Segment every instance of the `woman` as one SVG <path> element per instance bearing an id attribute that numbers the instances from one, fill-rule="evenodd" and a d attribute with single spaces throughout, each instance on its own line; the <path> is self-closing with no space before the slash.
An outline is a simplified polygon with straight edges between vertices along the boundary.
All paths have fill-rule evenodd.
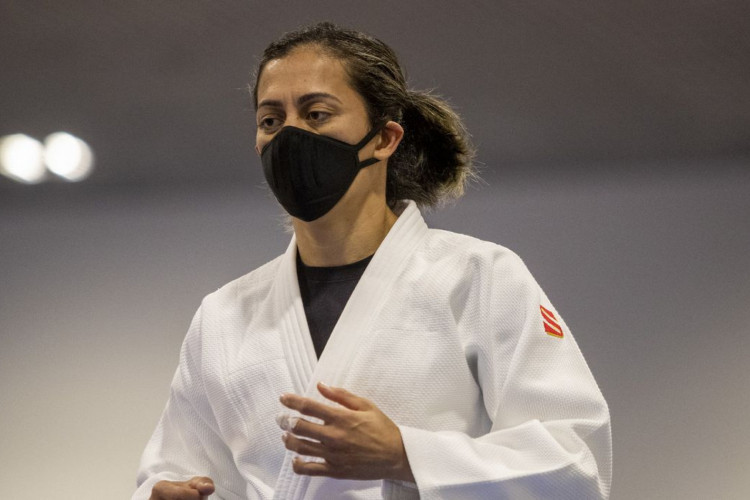
<path id="1" fill-rule="evenodd" d="M 205 298 L 185 339 L 167 407 L 143 456 L 135 499 L 191 499 L 215 493 L 218 498 L 607 498 L 611 469 L 611 440 L 608 408 L 569 330 L 518 257 L 507 249 L 463 235 L 427 229 L 418 209 L 460 195 L 471 172 L 472 149 L 460 120 L 439 98 L 407 90 L 396 56 L 384 43 L 363 34 L 323 23 L 287 35 L 265 49 L 253 88 L 258 124 L 256 145 L 269 186 L 290 216 L 295 233 L 285 254 Z"/>

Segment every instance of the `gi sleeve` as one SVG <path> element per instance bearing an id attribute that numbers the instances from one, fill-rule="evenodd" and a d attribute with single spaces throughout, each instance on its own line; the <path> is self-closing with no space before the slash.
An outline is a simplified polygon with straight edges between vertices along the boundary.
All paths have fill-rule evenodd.
<path id="1" fill-rule="evenodd" d="M 589 499 L 608 498 L 611 479 L 611 433 L 608 407 L 577 345 L 564 322 L 519 258 L 510 251 L 498 253 L 487 272 L 492 278 L 489 283 L 480 280 L 474 286 L 488 287 L 481 309 L 485 311 L 486 320 L 480 322 L 476 332 L 479 347 L 478 382 L 481 387 L 484 406 L 492 422 L 489 433 L 474 438 L 458 432 L 431 431 L 400 425 L 404 444 L 421 499 L 491 498 L 496 499 Z"/>
<path id="2" fill-rule="evenodd" d="M 244 483 L 237 470 L 230 451 L 222 439 L 216 419 L 208 402 L 202 377 L 201 312 L 200 308 L 194 317 L 181 349 L 179 364 L 173 379 L 167 404 L 158 424 L 143 453 L 137 477 L 137 489 L 131 500 L 146 500 L 150 497 L 153 486 L 161 480 L 176 481 L 185 481 L 195 476 L 207 476 L 212 478 L 216 489 L 211 499 L 227 500 L 242 499 L 244 495 L 236 492 L 244 491 Z"/>

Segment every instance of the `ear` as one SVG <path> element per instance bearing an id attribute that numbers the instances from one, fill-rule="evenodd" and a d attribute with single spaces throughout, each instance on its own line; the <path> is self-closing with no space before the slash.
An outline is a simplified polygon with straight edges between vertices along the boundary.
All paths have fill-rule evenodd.
<path id="1" fill-rule="evenodd" d="M 379 142 L 372 156 L 379 160 L 384 160 L 389 158 L 395 152 L 403 137 L 404 131 L 401 125 L 393 121 L 388 121 L 383 127 L 379 135 Z"/>

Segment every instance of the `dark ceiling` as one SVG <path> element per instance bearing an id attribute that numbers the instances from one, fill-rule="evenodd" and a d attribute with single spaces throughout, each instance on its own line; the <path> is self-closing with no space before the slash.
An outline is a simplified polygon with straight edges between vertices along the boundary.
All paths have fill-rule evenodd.
<path id="1" fill-rule="evenodd" d="M 583 165 L 598 169 L 617 168 L 630 163 L 663 165 L 689 159 L 750 159 L 750 3 L 746 0 L 639 0 L 623 2 L 580 1 L 504 1 L 256 2 L 232 0 L 131 0 L 127 2 L 0 0 L 0 135 L 21 132 L 40 138 L 56 130 L 67 130 L 88 141 L 96 153 L 97 169 L 87 184 L 137 186 L 166 183 L 259 181 L 259 163 L 253 153 L 254 121 L 246 90 L 255 62 L 267 43 L 285 31 L 313 21 L 328 19 L 375 34 L 398 50 L 414 88 L 435 88 L 459 109 L 474 137 L 484 169 L 564 169 Z M 0 191 L 27 188 L 0 178 Z"/>

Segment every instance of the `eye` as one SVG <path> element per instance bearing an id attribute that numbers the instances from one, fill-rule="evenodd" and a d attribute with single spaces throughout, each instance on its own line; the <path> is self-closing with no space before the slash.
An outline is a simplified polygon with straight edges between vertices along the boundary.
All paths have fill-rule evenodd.
<path id="1" fill-rule="evenodd" d="M 314 122 L 319 123 L 325 122 L 329 118 L 331 114 L 327 112 L 318 110 L 313 110 L 308 113 L 308 119 Z"/>
<path id="2" fill-rule="evenodd" d="M 273 116 L 266 116 L 261 119 L 258 124 L 258 127 L 263 130 L 266 131 L 272 130 L 279 127 L 282 121 L 277 117 Z"/>

